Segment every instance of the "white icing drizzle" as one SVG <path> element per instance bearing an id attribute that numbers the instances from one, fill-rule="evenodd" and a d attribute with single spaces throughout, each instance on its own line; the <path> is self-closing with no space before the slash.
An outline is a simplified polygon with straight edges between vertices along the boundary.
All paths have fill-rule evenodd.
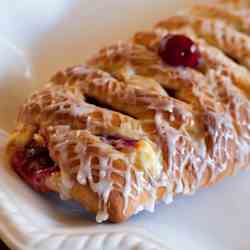
<path id="1" fill-rule="evenodd" d="M 77 155 L 72 159 L 74 160 L 78 159 L 80 162 L 79 169 L 77 175 L 77 180 L 81 185 L 86 185 L 88 180 L 91 189 L 94 191 L 103 199 L 105 203 L 107 200 L 112 187 L 112 182 L 105 178 L 107 173 L 104 175 L 100 176 L 100 180 L 96 183 L 94 182 L 91 170 L 91 157 L 96 157 L 91 155 L 86 152 L 86 144 L 79 139 L 80 133 L 74 136 L 73 135 L 70 137 L 69 133 L 73 133 L 68 126 L 57 126 L 55 132 L 51 137 L 52 143 L 57 143 L 53 150 L 59 152 L 59 164 L 61 171 L 62 176 L 61 181 L 61 185 L 64 189 L 60 192 L 64 194 L 66 189 L 68 192 L 73 185 L 68 185 L 68 181 L 70 178 L 71 173 L 69 168 L 71 161 L 68 155 L 68 150 L 67 145 L 75 145 L 74 149 L 74 153 Z M 101 171 L 105 171 L 108 166 L 107 162 L 103 163 L 103 159 L 99 159 L 102 163 L 100 167 Z M 86 136 L 89 136 L 88 132 L 85 131 L 84 133 L 87 133 Z M 54 137 L 57 141 L 52 141 Z M 100 214 L 97 219 L 100 220 Z M 103 169 L 105 165 L 105 170 Z M 105 209 L 102 211 L 105 212 Z"/>
<path id="2" fill-rule="evenodd" d="M 182 193 L 183 189 L 184 189 L 183 184 L 181 179 L 177 182 L 176 191 L 175 189 L 176 194 Z"/>
<path id="3" fill-rule="evenodd" d="M 167 205 L 172 203 L 173 201 L 173 193 L 168 193 L 166 190 L 166 194 L 163 198 L 164 203 L 167 204 Z"/>
<path id="4" fill-rule="evenodd" d="M 224 103 L 225 109 L 225 114 L 223 115 L 223 119 L 220 119 L 220 127 L 224 126 L 227 127 L 230 132 L 224 133 L 225 139 L 226 141 L 233 140 L 236 146 L 235 161 L 234 165 L 238 165 L 238 168 L 241 168 L 249 164 L 248 163 L 250 154 L 250 131 L 247 126 L 250 120 L 250 107 L 249 102 L 245 96 L 239 92 L 239 91 L 234 85 L 231 78 L 224 74 L 223 68 L 218 67 L 216 70 L 209 70 L 208 73 L 210 81 L 219 84 L 219 89 L 223 89 L 223 97 L 227 97 Z M 228 158 L 232 158 L 233 154 L 226 152 Z M 244 116 L 242 116 L 242 110 L 244 110 Z M 226 163 L 223 167 L 226 168 Z"/>
<path id="5" fill-rule="evenodd" d="M 70 126 L 64 126 L 59 128 L 51 138 L 50 144 L 54 144 L 56 140 L 58 142 L 57 143 L 52 152 L 52 157 L 56 158 L 56 154 L 59 150 L 59 152 L 63 152 L 65 153 L 61 154 L 58 160 L 59 165 L 61 170 L 61 176 L 60 191 L 60 195 L 62 199 L 69 199 L 70 197 L 70 191 L 74 183 L 71 177 L 68 173 L 68 163 L 67 159 L 68 157 L 68 153 L 67 146 L 69 141 L 67 139 L 65 135 L 65 132 L 69 130 Z M 50 131 L 53 128 L 49 128 Z"/>
<path id="6" fill-rule="evenodd" d="M 146 210 L 152 213 L 154 212 L 156 202 L 157 198 L 156 193 L 156 188 L 152 187 L 150 187 L 149 197 L 148 200 L 144 206 L 145 210 Z"/>
<path id="7" fill-rule="evenodd" d="M 115 173 L 125 179 L 125 186 L 120 186 L 124 200 L 123 212 L 126 213 L 128 206 L 129 199 L 137 198 L 132 195 L 132 187 L 135 188 L 137 195 L 144 191 L 144 186 L 146 182 L 144 178 L 144 173 L 136 170 L 132 164 L 135 160 L 135 154 L 131 153 L 129 157 L 125 157 L 122 153 L 113 150 L 110 146 L 99 141 L 86 130 L 79 130 L 77 131 L 71 130 L 69 126 L 57 126 L 54 131 L 52 127 L 48 129 L 51 134 L 50 140 L 52 151 L 55 158 L 56 152 L 59 153 L 58 158 L 62 176 L 61 181 L 61 188 L 60 192 L 63 197 L 70 198 L 70 191 L 73 185 L 74 184 L 68 181 L 71 180 L 71 176 L 70 167 L 72 162 L 78 160 L 79 162 L 79 167 L 77 173 L 77 181 L 82 185 L 89 185 L 92 190 L 98 194 L 99 198 L 99 209 L 96 218 L 97 222 L 101 222 L 108 219 L 107 205 L 111 191 L 113 190 L 113 183 L 111 177 L 111 173 Z M 93 167 L 92 159 L 94 158 L 98 158 L 99 180 L 95 182 L 92 171 Z M 113 167 L 113 161 L 118 159 L 123 160 L 126 164 L 127 168 L 124 172 Z M 73 157 L 69 157 L 68 153 L 69 151 L 68 146 L 74 145 L 74 151 L 75 155 Z M 88 152 L 88 148 L 92 145 L 98 150 L 98 154 Z M 131 174 L 133 170 L 136 174 L 136 181 L 135 185 L 132 185 Z"/>
<path id="8" fill-rule="evenodd" d="M 204 139 L 194 143 L 182 126 L 179 130 L 170 126 L 164 115 L 166 111 L 170 113 L 170 123 L 176 120 L 175 112 L 181 115 L 184 124 L 193 119 L 193 114 L 184 105 L 180 105 L 171 98 L 167 97 L 157 101 L 157 96 L 143 95 L 139 97 L 136 90 L 127 86 L 126 91 L 119 84 L 114 91 L 109 84 L 109 94 L 108 102 L 112 101 L 111 97 L 115 96 L 133 104 L 140 102 L 146 104 L 147 108 L 155 111 L 154 121 L 160 141 L 158 148 L 159 152 L 155 159 L 154 166 L 157 170 L 154 174 L 146 168 L 140 170 L 136 168 L 136 153 L 124 154 L 115 150 L 111 146 L 100 141 L 86 130 L 75 131 L 68 126 L 57 126 L 50 139 L 53 157 L 58 160 L 61 171 L 60 195 L 64 198 L 70 198 L 70 191 L 74 183 L 70 167 L 73 161 L 79 160 L 76 181 L 82 185 L 88 185 L 99 197 L 99 210 L 96 217 L 97 222 L 101 222 L 109 218 L 107 205 L 110 194 L 114 188 L 111 173 L 116 174 L 124 179 L 125 185 L 116 183 L 124 198 L 123 214 L 127 211 L 130 199 L 137 199 L 141 193 L 146 191 L 149 196 L 148 202 L 137 207 L 135 213 L 145 209 L 153 213 L 157 197 L 157 190 L 161 187 L 165 187 L 165 193 L 162 199 L 167 204 L 171 203 L 175 195 L 180 193 L 191 194 L 199 188 L 203 179 L 205 170 L 209 167 L 212 173 L 210 183 L 231 164 L 233 152 L 229 145 L 231 141 L 236 144 L 236 156 L 242 162 L 249 161 L 250 145 L 249 105 L 247 101 L 242 101 L 242 96 L 233 95 L 234 111 L 237 117 L 233 119 L 229 109 L 224 113 L 217 113 L 204 110 L 204 123 L 206 127 L 206 136 L 210 136 L 212 141 L 212 147 L 209 151 Z M 62 113 L 69 113 L 74 117 L 87 116 L 87 130 L 91 126 L 103 126 L 112 125 L 112 113 L 103 110 L 103 122 L 93 124 L 90 114 L 98 108 L 86 103 L 80 99 L 76 99 L 74 95 L 68 92 L 57 90 L 56 94 L 52 94 L 52 102 L 46 107 L 46 111 L 52 111 Z M 116 81 L 108 74 L 85 67 L 80 66 L 73 68 L 72 72 L 77 75 L 89 77 L 94 84 L 100 86 Z M 218 82 L 217 77 L 223 74 L 218 71 L 211 71 L 208 78 L 211 84 Z M 98 158 L 97 168 L 99 172 L 97 182 L 93 176 L 93 158 Z M 120 159 L 126 164 L 126 170 L 117 169 L 113 165 L 114 161 Z M 188 172 L 195 175 L 190 184 L 184 174 L 187 166 L 193 170 Z M 239 109 L 247 104 L 247 119 L 243 120 Z M 130 131 L 130 122 L 121 124 L 121 129 Z M 69 147 L 74 144 L 74 156 L 68 155 Z M 88 151 L 89 146 L 95 147 L 99 153 L 92 153 Z M 238 136 L 235 126 L 235 122 L 243 133 Z M 233 83 L 226 78 L 224 80 L 225 87 Z M 181 69 L 182 77 L 187 77 L 188 72 Z M 58 97 L 62 98 L 61 103 L 53 101 Z M 101 74 L 92 80 L 90 75 L 97 74 Z M 167 161 L 163 162 L 162 157 L 167 153 Z M 39 106 L 43 107 L 44 100 L 40 100 Z M 201 93 L 194 89 L 196 97 Z M 79 84 L 79 88 L 84 85 L 84 81 Z M 132 172 L 135 176 L 135 181 L 132 180 Z M 114 52 L 106 50 L 107 55 Z M 131 70 L 129 74 L 135 74 Z M 163 168 L 164 163 L 168 166 Z M 163 153 L 165 147 L 167 152 Z"/>
<path id="9" fill-rule="evenodd" d="M 164 142 L 166 142 L 168 150 L 168 155 L 172 155 L 168 159 L 168 173 L 171 177 L 171 172 L 176 181 L 176 187 L 175 192 L 180 193 L 183 191 L 185 193 L 191 193 L 198 188 L 203 178 L 204 171 L 209 167 L 211 169 L 212 175 L 211 181 L 215 178 L 222 172 L 226 170 L 231 163 L 231 159 L 234 154 L 230 148 L 231 142 L 238 144 L 241 140 L 237 135 L 233 123 L 235 122 L 230 115 L 226 114 L 230 111 L 216 114 L 217 110 L 216 105 L 217 100 L 213 99 L 214 103 L 211 104 L 211 109 L 216 112 L 208 112 L 210 107 L 206 108 L 206 104 L 200 96 L 206 88 L 204 89 L 200 86 L 196 86 L 199 88 L 193 88 L 193 94 L 198 97 L 204 109 L 204 113 L 209 119 L 206 124 L 207 134 L 206 136 L 210 136 L 213 140 L 211 148 L 208 153 L 207 145 L 204 140 L 200 140 L 198 143 L 188 140 L 186 136 L 184 141 L 181 146 L 178 153 L 176 151 L 175 143 L 183 137 L 183 132 L 179 133 L 172 128 L 169 128 L 169 125 L 162 117 L 158 124 L 167 123 L 166 127 L 163 126 L 160 134 L 165 138 Z M 196 180 L 192 182 L 190 187 L 185 183 L 181 181 L 183 170 L 190 163 L 195 172 Z M 201 28 L 204 33 L 210 33 L 216 30 L 220 31 L 224 28 L 224 24 L 220 21 L 213 24 L 209 20 L 201 23 L 205 26 Z M 146 97 L 139 99 L 151 104 L 147 107 L 156 110 L 157 112 L 164 110 L 159 107 L 159 102 L 153 102 L 151 97 Z M 172 113 L 174 110 L 175 106 L 169 102 L 165 107 L 165 111 Z M 222 35 L 223 32 L 216 32 L 218 42 L 220 45 L 224 43 Z M 180 71 L 181 78 L 189 77 L 188 72 L 181 68 Z M 249 129 L 249 125 L 247 121 L 241 122 L 241 129 L 244 124 L 248 131 Z M 128 63 L 125 68 L 128 70 L 133 69 L 132 73 L 134 74 L 134 67 Z M 169 118 L 171 122 L 175 122 L 175 116 L 171 114 Z M 210 94 L 214 93 L 209 84 L 207 89 Z M 243 141 L 245 148 L 249 148 L 249 142 Z M 181 177 L 176 177 L 175 170 L 178 170 Z M 183 117 L 185 117 L 185 112 L 183 107 L 181 108 Z M 113 47 L 112 54 L 116 54 L 117 52 Z M 180 162 L 176 159 L 176 155 L 180 156 Z M 238 117 L 241 112 L 236 112 Z M 157 118 L 159 112 L 156 116 L 156 125 L 157 123 Z M 243 135 L 248 137 L 250 133 Z M 210 82 L 211 84 L 214 80 L 213 78 Z M 246 162 L 246 160 L 241 160 L 241 162 Z M 107 53 L 107 57 L 111 56 Z M 238 121 L 242 121 L 242 119 L 238 119 Z M 188 132 L 184 134 L 188 136 Z M 241 146 L 236 148 L 241 148 L 243 144 Z"/>
<path id="10" fill-rule="evenodd" d="M 211 181 L 218 176 L 221 172 L 225 171 L 230 164 L 231 153 L 230 142 L 238 140 L 236 135 L 231 116 L 224 113 L 216 114 L 216 101 L 214 98 L 215 103 L 210 106 L 212 107 L 206 107 L 206 104 L 200 96 L 207 87 L 201 86 L 197 86 L 197 88 L 193 88 L 193 94 L 198 97 L 204 109 L 204 117 L 208 119 L 206 122 L 207 135 L 213 139 L 212 148 L 208 151 L 207 146 L 204 139 L 194 143 L 184 129 L 181 132 L 171 127 L 161 114 L 164 111 L 171 113 L 169 120 L 174 123 L 176 117 L 173 113 L 174 111 L 179 110 L 184 122 L 187 120 L 187 111 L 182 107 L 178 110 L 177 107 L 173 102 L 156 102 L 155 99 L 150 96 L 141 97 L 138 101 L 142 101 L 148 104 L 148 109 L 152 109 L 156 111 L 155 121 L 158 132 L 162 138 L 163 142 L 162 144 L 167 146 L 168 152 L 167 172 L 168 176 L 168 180 L 164 182 L 159 179 L 155 179 L 146 189 L 149 190 L 161 185 L 165 188 L 170 181 L 170 178 L 173 178 L 176 185 L 175 190 L 169 190 L 166 193 L 166 197 L 173 197 L 173 192 L 178 193 L 182 193 L 183 192 L 187 194 L 193 193 L 199 186 L 203 178 L 204 171 L 209 167 L 211 169 L 212 175 Z M 188 165 L 190 165 L 194 171 L 196 180 L 190 183 L 186 183 L 182 181 L 184 169 Z M 209 22 L 203 22 L 204 27 L 203 28 L 205 33 L 211 33 L 211 29 L 216 29 L 220 30 L 224 28 L 223 23 L 215 23 L 215 27 Z M 127 62 L 124 67 L 128 73 L 135 74 L 135 68 Z M 180 78 L 192 78 L 186 70 L 180 68 Z M 118 54 L 117 49 L 113 48 L 107 54 L 107 58 L 111 57 L 111 54 Z M 217 39 L 220 44 L 224 42 L 219 33 Z M 131 91 L 129 94 L 129 100 L 136 98 Z M 214 92 L 208 86 L 207 90 L 210 94 Z M 153 204 L 151 200 L 149 207 L 152 211 Z M 214 112 L 208 112 L 209 108 L 213 108 Z M 176 143 L 180 144 L 179 148 L 176 147 Z M 247 130 L 249 125 L 245 122 Z"/>
<path id="11" fill-rule="evenodd" d="M 128 169 L 125 174 L 125 186 L 123 191 L 124 203 L 123 212 L 124 214 L 128 207 L 128 202 L 129 196 L 131 192 L 131 166 L 128 166 Z"/>
<path id="12" fill-rule="evenodd" d="M 155 120 L 159 135 L 162 136 L 163 144 L 167 145 L 168 159 L 168 166 L 167 173 L 168 177 L 173 179 L 176 184 L 176 188 L 172 191 L 168 188 L 164 198 L 168 202 L 172 200 L 173 192 L 178 193 L 191 194 L 198 189 L 203 178 L 203 174 L 206 168 L 210 167 L 212 171 L 211 181 L 218 176 L 221 172 L 225 171 L 230 161 L 230 152 L 228 149 L 230 140 L 235 141 L 236 139 L 230 116 L 225 114 L 217 114 L 209 112 L 206 112 L 207 122 L 207 131 L 213 141 L 212 151 L 211 155 L 208 155 L 204 141 L 200 141 L 198 144 L 198 148 L 194 146 L 185 134 L 172 128 L 164 118 L 162 112 L 156 112 Z M 190 164 L 195 172 L 196 182 L 192 181 L 191 186 L 188 183 L 182 182 L 183 175 L 185 167 Z M 181 140 L 182 142 L 179 147 L 176 146 Z"/>
<path id="13" fill-rule="evenodd" d="M 135 215 L 144 210 L 144 206 L 142 205 L 138 205 L 138 206 L 135 211 L 134 213 Z"/>
<path id="14" fill-rule="evenodd" d="M 137 190 L 137 194 L 140 194 L 143 190 L 144 173 L 140 171 L 135 171 L 136 181 Z"/>
<path id="15" fill-rule="evenodd" d="M 96 218 L 96 222 L 101 223 L 104 221 L 108 220 L 109 218 L 109 216 L 107 212 L 105 211 L 99 210 L 97 213 Z"/>

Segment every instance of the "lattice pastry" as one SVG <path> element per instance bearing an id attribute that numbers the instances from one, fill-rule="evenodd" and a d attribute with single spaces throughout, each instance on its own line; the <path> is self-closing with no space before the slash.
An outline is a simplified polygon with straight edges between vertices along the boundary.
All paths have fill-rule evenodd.
<path id="1" fill-rule="evenodd" d="M 234 174 L 237 170 L 247 168 L 250 164 L 250 36 L 250 18 L 245 14 L 249 11 L 247 1 L 244 2 L 244 9 L 235 1 L 226 1 L 223 6 L 201 5 L 158 23 L 151 32 L 138 32 L 130 42 L 117 44 L 104 48 L 84 65 L 76 66 L 57 73 L 46 86 L 31 96 L 22 107 L 19 114 L 17 126 L 10 139 L 7 150 L 10 162 L 15 171 L 34 189 L 41 192 L 57 191 L 63 199 L 73 199 L 95 214 L 98 222 L 109 220 L 113 222 L 120 222 L 145 209 L 153 211 L 157 201 L 171 202 L 177 194 L 192 194 L 202 187 L 210 186 L 226 176 Z M 167 58 L 176 54 L 176 58 Z M 170 39 L 175 46 L 170 45 Z"/>

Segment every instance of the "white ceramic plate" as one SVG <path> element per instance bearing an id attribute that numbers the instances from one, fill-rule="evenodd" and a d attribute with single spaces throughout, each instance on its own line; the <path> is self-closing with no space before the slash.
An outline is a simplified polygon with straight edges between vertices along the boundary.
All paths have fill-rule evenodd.
<path id="1" fill-rule="evenodd" d="M 183 249 L 194 250 L 250 250 L 250 220 L 249 216 L 250 206 L 250 172 L 241 173 L 236 177 L 227 179 L 218 185 L 207 190 L 202 190 L 192 197 L 179 198 L 171 206 L 159 205 L 154 214 L 142 213 L 125 223 L 118 225 L 107 224 L 97 225 L 91 216 L 74 204 L 63 204 L 56 196 L 42 196 L 34 192 L 15 176 L 15 174 L 1 161 L 0 174 L 0 237 L 13 249 L 27 250 L 31 249 L 46 250 L 95 250 L 142 250 L 165 249 L 179 250 Z M 7 1 L 1 1 L 0 17 L 0 127 L 8 131 L 13 127 L 19 105 L 28 94 L 49 78 L 52 73 L 66 66 L 82 63 L 86 57 L 98 48 L 115 41 L 127 39 L 136 31 L 150 28 L 154 23 L 181 8 L 189 5 L 193 1 L 141 0 L 84 0 L 80 1 L 76 0 L 69 1 L 65 0 L 37 0 Z M 2 132 L 0 136 L 1 145 L 4 145 L 6 134 Z"/>

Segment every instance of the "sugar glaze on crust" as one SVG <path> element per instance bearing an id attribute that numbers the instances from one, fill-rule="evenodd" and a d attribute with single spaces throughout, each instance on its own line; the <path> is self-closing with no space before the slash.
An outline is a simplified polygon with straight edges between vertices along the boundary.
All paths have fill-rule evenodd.
<path id="1" fill-rule="evenodd" d="M 38 190 L 58 192 L 63 199 L 73 199 L 95 214 L 98 222 L 109 220 L 115 222 L 120 222 L 145 209 L 152 212 L 157 201 L 164 201 L 167 205 L 179 194 L 194 194 L 199 188 L 210 186 L 226 176 L 234 174 L 238 170 L 250 166 L 250 105 L 249 100 L 250 82 L 248 46 L 249 32 L 246 25 L 249 21 L 238 3 L 232 1 L 223 8 L 219 5 L 213 6 L 207 5 L 197 6 L 178 15 L 159 22 L 151 31 L 137 33 L 130 42 L 120 42 L 102 49 L 85 64 L 69 68 L 54 75 L 49 83 L 30 97 L 22 107 L 19 114 L 17 126 L 10 139 L 7 152 L 10 162 L 32 170 L 32 175 L 27 174 L 21 178 L 36 178 L 35 185 L 43 185 L 47 187 Z M 160 39 L 170 33 L 185 34 L 195 41 L 201 54 L 202 62 L 196 69 L 169 66 L 164 63 L 158 54 Z M 33 153 L 29 144 L 36 145 L 47 150 L 47 157 L 53 161 L 56 171 L 52 172 L 43 167 L 42 172 L 37 162 L 41 162 L 41 155 Z M 34 182 L 25 180 L 34 188 Z M 238 8 L 232 8 L 236 4 Z"/>

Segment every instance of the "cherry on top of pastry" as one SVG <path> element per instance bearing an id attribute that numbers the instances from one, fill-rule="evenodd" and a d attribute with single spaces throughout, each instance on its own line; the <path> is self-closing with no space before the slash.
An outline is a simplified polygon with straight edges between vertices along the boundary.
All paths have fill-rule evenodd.
<path id="1" fill-rule="evenodd" d="M 194 67 L 198 65 L 200 57 L 200 53 L 195 43 L 189 38 L 183 35 L 177 34 L 168 34 L 161 39 L 160 44 L 159 51 L 159 55 L 165 63 L 166 63 L 172 66 Z"/>

